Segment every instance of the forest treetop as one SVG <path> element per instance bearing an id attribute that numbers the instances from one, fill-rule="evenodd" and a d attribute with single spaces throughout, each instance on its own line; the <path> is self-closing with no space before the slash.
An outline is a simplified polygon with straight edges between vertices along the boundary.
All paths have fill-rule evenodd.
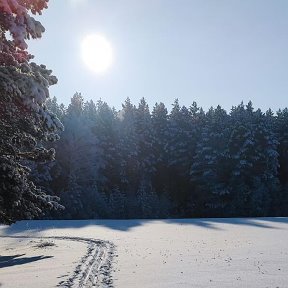
<path id="1" fill-rule="evenodd" d="M 96 102 L 90 101 L 85 102 L 81 94 L 76 92 L 67 108 L 55 98 L 49 100 L 47 106 L 65 124 L 65 129 L 55 147 L 58 152 L 54 166 L 50 167 L 51 179 L 45 184 L 61 197 L 66 210 L 56 217 L 73 218 L 139 218 L 255 216 L 284 215 L 287 208 L 288 134 L 288 109 L 280 110 L 274 115 L 270 109 L 264 113 L 259 109 L 255 110 L 251 102 L 234 106 L 228 114 L 220 105 L 205 112 L 195 101 L 189 108 L 181 106 L 176 98 L 170 114 L 163 103 L 156 103 L 150 111 L 147 103 L 143 97 L 136 107 L 127 97 L 120 112 L 100 100 Z"/>

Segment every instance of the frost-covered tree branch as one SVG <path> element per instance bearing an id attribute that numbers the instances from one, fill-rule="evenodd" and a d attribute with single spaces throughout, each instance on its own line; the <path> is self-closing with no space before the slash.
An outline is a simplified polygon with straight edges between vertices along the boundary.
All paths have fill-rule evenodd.
<path id="1" fill-rule="evenodd" d="M 59 138 L 57 132 L 64 128 L 56 116 L 46 110 L 46 101 L 49 97 L 49 87 L 57 83 L 57 79 L 45 66 L 30 62 L 33 56 L 28 53 L 26 39 L 39 38 L 45 30 L 40 22 L 35 20 L 30 14 L 41 14 L 42 9 L 47 8 L 47 0 L 0 0 L 0 131 L 1 135 L 0 144 L 0 222 L 10 223 L 19 219 L 29 219 L 43 214 L 46 208 L 59 208 L 58 198 L 49 196 L 34 185 L 30 178 L 29 162 L 43 162 L 53 160 L 55 153 L 54 149 L 47 150 L 40 144 L 46 141 L 53 141 Z M 6 38 L 9 33 L 12 39 Z"/>

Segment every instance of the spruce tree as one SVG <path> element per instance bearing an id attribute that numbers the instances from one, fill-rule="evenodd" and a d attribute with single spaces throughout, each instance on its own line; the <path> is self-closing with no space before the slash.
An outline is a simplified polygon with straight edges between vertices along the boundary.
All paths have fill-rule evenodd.
<path id="1" fill-rule="evenodd" d="M 96 105 L 95 119 L 92 125 L 92 131 L 95 136 L 97 140 L 97 149 L 99 149 L 99 154 L 101 154 L 101 167 L 99 167 L 98 188 L 102 191 L 106 193 L 110 193 L 113 187 L 120 185 L 120 167 L 119 136 L 117 118 L 117 113 L 112 109 L 108 105 L 108 104 L 100 100 L 99 100 Z"/>
<path id="2" fill-rule="evenodd" d="M 227 148 L 227 134 L 229 133 L 228 124 L 228 117 L 226 111 L 219 106 L 216 109 L 210 108 L 205 117 L 205 121 L 201 133 L 201 137 L 197 145 L 195 155 L 193 158 L 193 163 L 190 170 L 191 180 L 195 188 L 195 200 L 197 204 L 197 213 L 205 215 L 221 216 L 221 214 L 226 205 L 227 199 L 227 194 L 229 194 L 229 190 L 227 188 L 227 173 L 228 173 L 226 156 Z"/>
<path id="3" fill-rule="evenodd" d="M 139 180 L 139 162 L 138 158 L 139 152 L 139 147 L 137 144 L 136 118 L 136 108 L 131 102 L 128 97 L 122 105 L 122 109 L 119 114 L 120 121 L 119 125 L 120 137 L 120 141 L 119 145 L 121 158 L 120 165 L 121 189 L 126 191 L 131 194 L 135 195 L 135 191 L 137 188 Z"/>
<path id="4" fill-rule="evenodd" d="M 153 174 L 152 181 L 153 186 L 158 194 L 166 192 L 165 193 L 169 194 L 169 190 L 167 186 L 169 179 L 168 154 L 166 150 L 166 146 L 168 141 L 168 112 L 164 104 L 160 102 L 155 104 L 152 111 L 151 120 L 151 148 L 150 153 L 153 154 L 155 165 L 154 163 L 155 171 Z"/>
<path id="5" fill-rule="evenodd" d="M 33 56 L 28 53 L 26 40 L 32 38 L 40 38 L 45 29 L 40 22 L 35 20 L 30 14 L 41 14 L 42 10 L 47 7 L 47 1 L 43 0 L 33 1 L 12 1 L 2 0 L 0 7 L 0 36 L 1 40 L 0 55 L 0 131 L 1 135 L 0 150 L 0 222 L 8 223 L 21 219 L 30 219 L 44 214 L 46 208 L 55 208 L 60 207 L 57 203 L 58 198 L 46 195 L 44 191 L 36 187 L 29 177 L 30 169 L 25 163 L 30 162 L 45 162 L 53 159 L 55 152 L 52 148 L 48 150 L 41 144 L 46 141 L 53 141 L 58 139 L 57 130 L 62 129 L 62 125 L 55 115 L 47 111 L 45 102 L 49 95 L 49 86 L 56 84 L 57 80 L 44 65 L 38 65 L 30 61 Z M 9 32 L 12 39 L 6 37 Z"/>
<path id="6" fill-rule="evenodd" d="M 278 172 L 280 184 L 280 190 L 277 198 L 276 194 L 273 198 L 273 204 L 274 210 L 273 210 L 276 215 L 283 216 L 287 216 L 288 198 L 288 176 L 287 178 L 288 172 L 288 110 L 286 107 L 285 109 L 277 111 L 277 115 L 275 123 L 275 130 L 279 143 L 278 147 L 279 161 Z"/>

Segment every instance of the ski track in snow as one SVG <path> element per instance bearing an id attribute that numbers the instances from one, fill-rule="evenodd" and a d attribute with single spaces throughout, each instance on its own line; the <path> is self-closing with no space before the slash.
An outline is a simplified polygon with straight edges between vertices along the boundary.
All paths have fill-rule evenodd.
<path id="1" fill-rule="evenodd" d="M 82 242 L 88 245 L 88 248 L 86 253 L 81 259 L 79 264 L 74 271 L 72 276 L 65 281 L 58 283 L 57 287 L 78 288 L 90 288 L 94 287 L 109 288 L 113 288 L 113 284 L 111 274 L 110 276 L 113 255 L 115 250 L 115 246 L 112 242 L 100 240 L 89 238 L 75 237 L 57 236 L 46 236 L 41 237 L 29 236 L 22 236 L 0 236 L 7 238 L 15 238 L 38 239 L 65 240 L 73 241 Z"/>

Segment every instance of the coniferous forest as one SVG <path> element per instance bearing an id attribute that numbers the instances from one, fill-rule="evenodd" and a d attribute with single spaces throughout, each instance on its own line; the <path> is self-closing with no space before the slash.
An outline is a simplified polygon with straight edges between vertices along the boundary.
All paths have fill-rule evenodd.
<path id="1" fill-rule="evenodd" d="M 150 110 L 144 98 L 135 106 L 128 97 L 119 112 L 102 101 L 86 103 L 80 93 L 76 93 L 67 107 L 58 103 L 56 98 L 48 99 L 47 108 L 59 118 L 65 128 L 60 135 L 60 140 L 51 144 L 48 148 L 53 148 L 57 151 L 55 161 L 45 164 L 33 165 L 31 174 L 34 182 L 49 194 L 59 196 L 65 209 L 51 213 L 47 217 L 68 219 L 101 218 L 123 219 L 128 218 L 204 217 L 275 216 L 287 216 L 288 204 L 288 109 L 280 110 L 275 114 L 270 110 L 264 112 L 254 109 L 251 102 L 233 107 L 229 113 L 219 106 L 205 111 L 194 102 L 190 107 L 181 106 L 176 98 L 169 114 L 163 103 L 158 103 Z"/>
<path id="2" fill-rule="evenodd" d="M 27 50 L 27 40 L 41 38 L 44 28 L 32 15 L 41 13 L 47 6 L 47 0 L 34 2 L 2 1 L 1 6 L 0 92 L 0 223 L 11 223 L 16 220 L 47 217 L 64 219 L 105 218 L 219 217 L 262 216 L 288 216 L 288 108 L 275 112 L 269 110 L 265 112 L 254 109 L 251 102 L 233 107 L 227 112 L 219 106 L 205 111 L 194 102 L 189 107 L 181 106 L 177 99 L 168 110 L 163 103 L 156 103 L 150 110 L 144 98 L 136 107 L 127 97 L 119 112 L 102 101 L 86 103 L 80 93 L 76 93 L 67 107 L 57 102 L 57 98 L 49 99 L 49 87 L 57 83 L 57 79 L 45 65 L 39 65 L 31 61 L 33 57 Z"/>

